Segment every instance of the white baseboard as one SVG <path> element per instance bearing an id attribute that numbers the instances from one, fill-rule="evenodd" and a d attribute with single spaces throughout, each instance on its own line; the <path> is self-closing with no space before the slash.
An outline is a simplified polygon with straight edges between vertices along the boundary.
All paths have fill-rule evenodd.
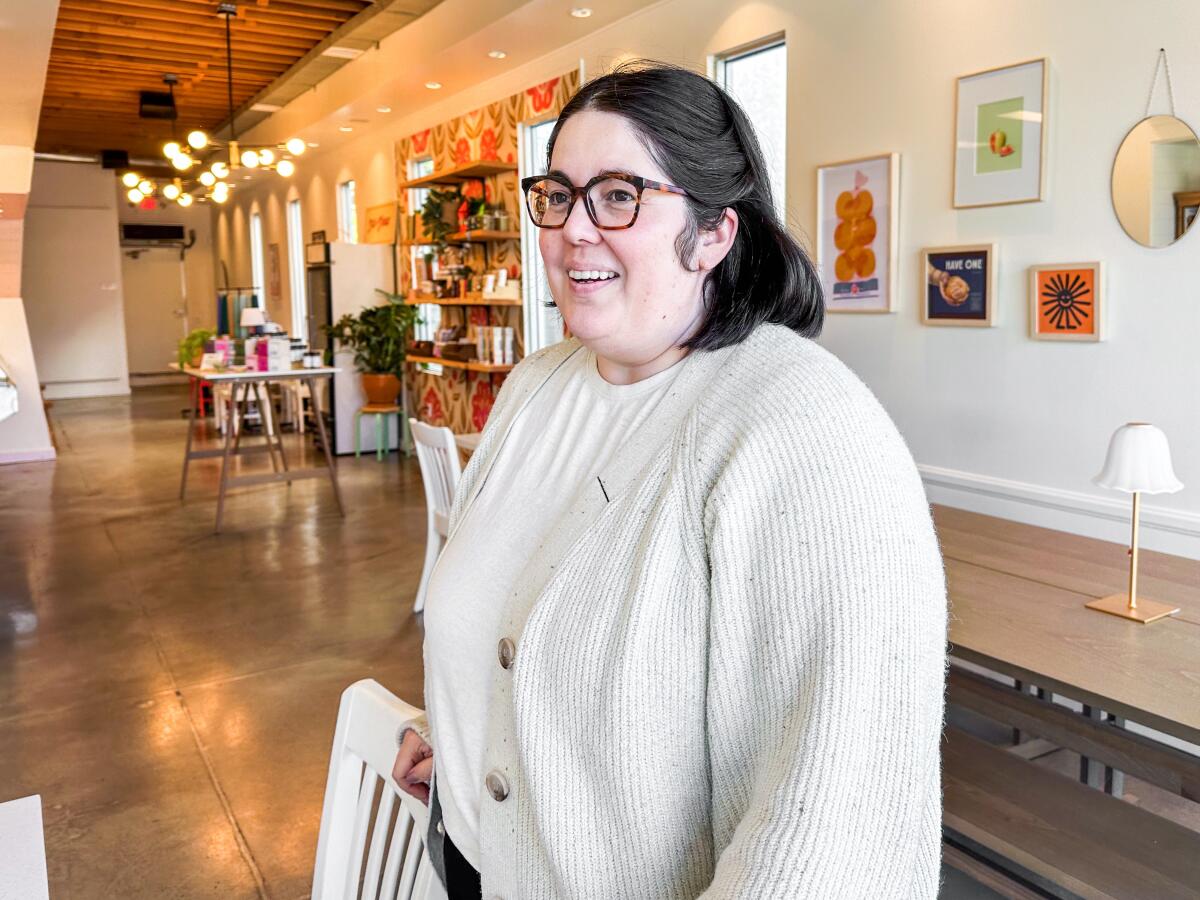
<path id="1" fill-rule="evenodd" d="M 6 465 L 35 462 L 54 461 L 56 457 L 56 450 L 52 447 L 36 450 L 5 452 L 0 452 L 0 465 Z"/>
<path id="2" fill-rule="evenodd" d="M 1053 529 L 1124 544 L 1129 542 L 1131 503 L 1123 494 L 1108 498 L 928 465 L 918 465 L 930 502 Z M 1142 500 L 1141 507 L 1139 545 L 1144 548 L 1200 560 L 1200 514 L 1157 507 Z"/>
<path id="3" fill-rule="evenodd" d="M 76 381 L 46 382 L 44 393 L 45 398 L 49 400 L 78 399 L 114 396 L 127 396 L 131 392 L 127 381 L 123 379 L 112 378 L 92 381 Z"/>

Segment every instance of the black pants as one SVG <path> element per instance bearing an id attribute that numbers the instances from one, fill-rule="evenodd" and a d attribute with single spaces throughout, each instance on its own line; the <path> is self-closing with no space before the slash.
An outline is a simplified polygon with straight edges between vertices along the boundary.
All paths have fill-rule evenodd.
<path id="1" fill-rule="evenodd" d="M 448 900 L 482 900 L 481 876 L 461 854 L 450 839 L 449 834 L 443 835 Z"/>

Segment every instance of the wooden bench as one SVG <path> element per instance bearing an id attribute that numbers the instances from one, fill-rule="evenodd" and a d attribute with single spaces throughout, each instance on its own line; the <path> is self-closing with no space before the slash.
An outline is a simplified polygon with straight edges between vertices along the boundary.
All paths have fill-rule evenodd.
<path id="1" fill-rule="evenodd" d="M 1008 897 L 1125 898 L 1132 900 L 1194 900 L 1200 896 L 1200 833 L 1044 768 L 954 728 L 948 728 L 943 748 L 944 834 L 947 843 L 945 861 Z"/>

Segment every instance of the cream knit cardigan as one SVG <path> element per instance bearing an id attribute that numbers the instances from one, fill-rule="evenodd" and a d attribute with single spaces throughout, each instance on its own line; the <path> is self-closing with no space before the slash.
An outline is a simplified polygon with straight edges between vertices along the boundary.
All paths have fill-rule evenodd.
<path id="1" fill-rule="evenodd" d="M 648 428 L 600 474 L 606 491 L 588 492 L 539 551 L 505 604 L 504 632 L 518 646 L 511 669 L 494 662 L 488 730 L 488 770 L 504 776 L 509 795 L 497 802 L 484 786 L 480 830 L 484 898 L 934 898 L 938 895 L 941 836 L 940 744 L 946 656 L 946 594 L 941 559 L 920 477 L 900 435 L 869 389 L 829 352 L 781 326 L 763 325 L 738 346 L 691 354 Z M 561 362 L 581 346 L 570 339 L 529 356 L 508 377 L 457 492 L 451 516 L 451 535 L 484 482 L 516 415 Z M 428 838 L 437 869 L 443 858 L 436 801 Z M 421 720 L 411 723 L 436 750 L 438 736 Z"/>

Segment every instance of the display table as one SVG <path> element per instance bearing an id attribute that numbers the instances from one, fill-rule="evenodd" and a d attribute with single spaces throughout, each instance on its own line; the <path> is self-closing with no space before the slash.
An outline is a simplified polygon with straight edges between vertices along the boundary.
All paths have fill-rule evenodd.
<path id="1" fill-rule="evenodd" d="M 49 900 L 49 891 L 40 796 L 35 795 L 0 803 L 0 898 L 20 898 L 24 900 Z"/>
<path id="2" fill-rule="evenodd" d="M 180 500 L 185 496 L 189 463 L 194 459 L 221 457 L 222 463 L 218 492 L 215 531 L 221 532 L 225 496 L 229 488 L 279 482 L 289 483 L 300 479 L 329 476 L 340 515 L 345 515 L 328 437 L 320 407 L 320 394 L 316 381 L 322 378 L 329 378 L 341 371 L 338 367 L 301 368 L 273 372 L 202 369 L 172 364 L 172 368 L 181 371 L 193 379 L 215 383 L 229 383 L 231 388 L 230 412 L 221 449 L 193 450 L 196 413 L 195 403 L 191 408 L 180 492 Z M 274 415 L 262 415 L 265 443 L 242 447 L 241 403 L 253 396 L 261 410 L 267 401 L 265 387 L 269 382 L 303 381 L 309 388 L 313 414 L 321 444 L 325 466 L 302 469 L 289 469 Z M 270 455 L 273 472 L 248 475 L 232 475 L 230 471 L 230 456 L 265 451 Z"/>

